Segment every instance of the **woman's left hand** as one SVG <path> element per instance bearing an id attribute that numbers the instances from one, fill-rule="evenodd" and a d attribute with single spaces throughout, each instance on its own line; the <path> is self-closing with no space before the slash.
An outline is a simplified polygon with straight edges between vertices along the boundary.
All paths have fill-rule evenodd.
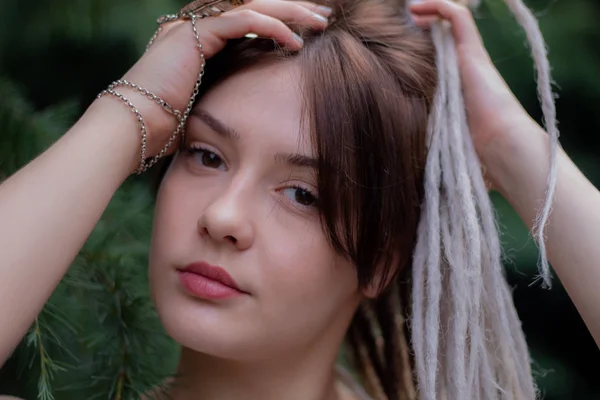
<path id="1" fill-rule="evenodd" d="M 513 94 L 493 63 L 485 48 L 471 12 L 467 7 L 449 0 L 425 0 L 410 6 L 416 24 L 426 29 L 433 22 L 445 18 L 450 24 L 455 41 L 465 103 L 470 129 L 476 150 L 486 172 L 486 179 L 491 181 L 493 188 L 501 186 L 494 169 L 495 163 L 489 162 L 488 151 L 494 151 L 501 143 L 504 148 L 507 141 L 513 140 L 519 136 L 519 132 L 542 129 L 527 113 Z M 519 140 L 527 140 L 521 136 Z"/>
<path id="2" fill-rule="evenodd" d="M 478 155 L 486 171 L 486 177 L 509 201 L 527 226 L 531 229 L 547 187 L 549 148 L 549 138 L 538 124 L 526 113 L 494 66 L 484 46 L 471 14 L 467 8 L 447 0 L 425 0 L 411 7 L 416 22 L 423 27 L 440 18 L 450 21 L 456 45 L 466 108 L 471 132 Z M 600 347 L 600 263 L 600 248 L 597 244 L 597 239 L 600 235 L 600 193 L 580 171 L 560 147 L 556 157 L 558 181 L 554 198 L 554 206 L 545 233 L 548 258 L 595 340 Z"/>

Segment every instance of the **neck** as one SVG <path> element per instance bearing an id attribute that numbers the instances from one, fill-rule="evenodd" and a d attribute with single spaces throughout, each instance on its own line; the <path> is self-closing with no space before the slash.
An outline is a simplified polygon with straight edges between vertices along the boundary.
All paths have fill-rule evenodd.
<path id="1" fill-rule="evenodd" d="M 334 370 L 335 354 L 326 356 L 322 352 L 318 360 L 312 357 L 289 357 L 257 361 L 249 361 L 227 360 L 196 352 L 186 348 L 182 348 L 177 377 L 172 383 L 171 398 L 175 400 L 196 400 L 200 399 L 221 400 L 240 399 L 259 400 L 338 400 L 336 389 L 336 378 Z"/>
<path id="2" fill-rule="evenodd" d="M 335 361 L 354 310 L 343 315 L 324 332 L 320 332 L 310 344 L 286 353 L 278 352 L 268 357 L 264 356 L 259 360 L 234 360 L 215 357 L 186 348 L 182 348 L 177 377 L 171 386 L 170 397 L 175 400 L 229 400 L 234 399 L 257 400 L 340 400 L 347 397 L 338 395 Z"/>

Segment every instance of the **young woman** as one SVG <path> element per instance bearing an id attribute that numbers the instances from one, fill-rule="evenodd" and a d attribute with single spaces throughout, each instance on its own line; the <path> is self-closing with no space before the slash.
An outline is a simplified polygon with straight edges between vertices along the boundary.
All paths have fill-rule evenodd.
<path id="1" fill-rule="evenodd" d="M 166 331 L 183 346 L 178 375 L 168 393 L 174 399 L 273 399 L 300 400 L 432 398 L 419 390 L 420 376 L 413 380 L 410 345 L 402 317 L 410 301 L 409 272 L 423 195 L 427 124 L 436 87 L 436 67 L 433 46 L 422 28 L 440 16 L 452 24 L 473 141 L 490 183 L 507 197 L 526 223 L 531 224 L 546 187 L 547 135 L 523 110 L 492 65 L 467 8 L 444 0 L 430 0 L 410 7 L 414 19 L 408 18 L 405 7 L 392 0 L 339 0 L 332 9 L 308 2 L 255 0 L 218 16 L 195 21 L 195 33 L 188 22 L 170 22 L 124 78 L 152 92 L 178 110 L 185 110 L 202 62 L 194 48 L 199 37 L 207 64 L 205 78 L 184 131 L 166 153 L 171 155 L 158 192 L 149 266 L 153 299 Z M 140 165 L 140 119 L 144 122 L 145 156 L 159 155 L 175 129 L 178 121 L 140 91 L 127 86 L 114 90 L 131 101 L 113 95 L 100 97 L 58 142 L 0 186 L 0 360 L 6 360 L 37 315 L 99 219 L 115 191 Z M 546 237 L 551 262 L 596 339 L 600 340 L 599 250 L 594 240 L 600 235 L 600 195 L 562 151 L 558 157 L 559 182 Z M 485 391 L 486 382 L 472 381 L 472 398 L 531 399 L 533 386 L 530 375 Z M 346 336 L 369 395 L 333 366 Z M 258 39 L 236 40 L 250 33 L 274 39 L 278 45 Z M 517 359 L 511 364 L 494 366 L 500 371 L 514 369 Z M 450 389 L 441 389 L 437 398 L 449 398 Z"/>

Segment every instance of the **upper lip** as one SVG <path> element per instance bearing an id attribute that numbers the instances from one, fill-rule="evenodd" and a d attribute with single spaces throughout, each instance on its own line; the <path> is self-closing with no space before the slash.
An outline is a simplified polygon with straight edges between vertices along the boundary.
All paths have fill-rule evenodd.
<path id="1" fill-rule="evenodd" d="M 244 292 L 238 285 L 232 277 L 222 268 L 218 266 L 212 265 L 204 261 L 203 261 L 190 264 L 183 268 L 178 270 L 182 271 L 194 273 L 200 275 L 229 287 L 237 290 L 241 292 Z"/>

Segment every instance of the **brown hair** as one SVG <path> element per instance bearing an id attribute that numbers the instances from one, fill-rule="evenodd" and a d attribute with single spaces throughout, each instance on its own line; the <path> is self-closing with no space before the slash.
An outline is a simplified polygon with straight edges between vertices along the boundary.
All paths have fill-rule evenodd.
<path id="1" fill-rule="evenodd" d="M 231 41 L 226 48 L 208 62 L 200 96 L 220 81 L 249 66 L 291 57 L 301 65 L 305 97 L 305 113 L 309 118 L 311 137 L 319 158 L 318 175 L 319 202 L 323 228 L 333 248 L 355 264 L 359 284 L 364 287 L 378 278 L 382 292 L 377 300 L 364 304 L 357 312 L 349 330 L 348 337 L 357 367 L 362 373 L 368 390 L 376 398 L 394 400 L 414 397 L 413 381 L 406 340 L 408 335 L 404 318 L 409 290 L 382 290 L 393 276 L 405 282 L 410 268 L 423 195 L 427 123 L 436 85 L 435 52 L 429 37 L 409 21 L 404 2 L 399 0 L 338 0 L 326 4 L 334 8 L 330 26 L 323 32 L 301 32 L 306 42 L 301 52 L 289 54 L 269 40 L 249 39 Z"/>

